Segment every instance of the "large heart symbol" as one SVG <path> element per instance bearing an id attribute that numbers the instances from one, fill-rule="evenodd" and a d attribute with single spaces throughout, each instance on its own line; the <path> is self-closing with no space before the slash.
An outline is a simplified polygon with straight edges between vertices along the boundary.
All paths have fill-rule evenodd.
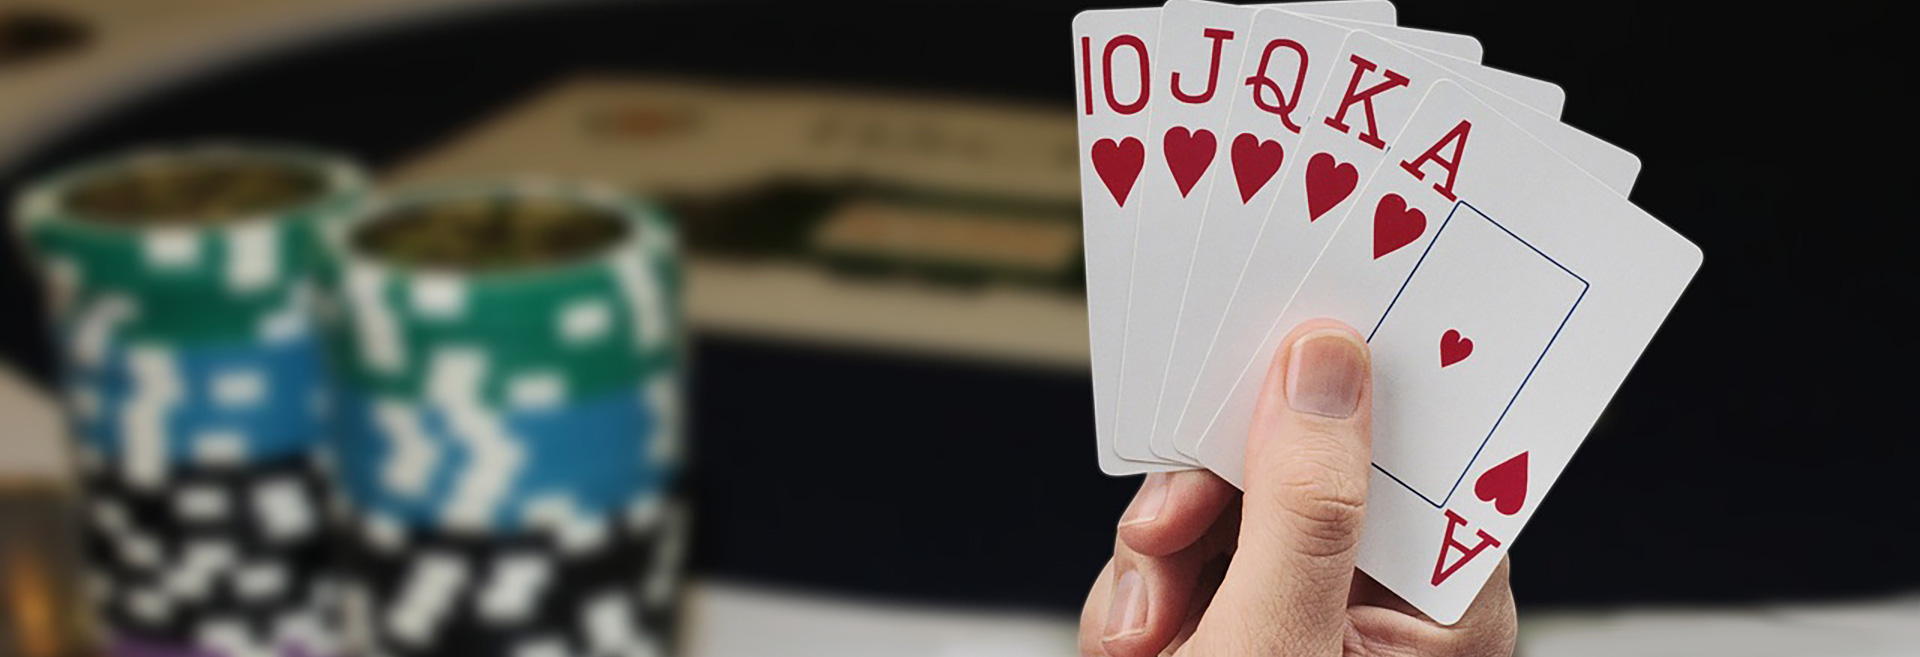
<path id="1" fill-rule="evenodd" d="M 1505 515 L 1514 515 L 1522 509 L 1526 501 L 1528 472 L 1528 452 L 1523 452 L 1509 460 L 1488 470 L 1480 476 L 1475 485 L 1475 494 L 1481 500 L 1493 503 L 1497 511 Z"/>
<path id="2" fill-rule="evenodd" d="M 1284 159 L 1284 148 L 1275 140 L 1262 140 L 1250 133 L 1242 133 L 1235 138 L 1231 148 L 1231 160 L 1239 190 L 1245 204 L 1277 173 Z"/>
<path id="3" fill-rule="evenodd" d="M 1117 143 L 1112 139 L 1100 139 L 1091 148 L 1091 157 L 1094 168 L 1114 197 L 1118 205 L 1124 206 L 1128 195 L 1144 165 L 1144 145 L 1138 138 L 1127 137 Z"/>
<path id="4" fill-rule="evenodd" d="M 1344 200 L 1354 191 L 1358 181 L 1357 169 L 1351 164 L 1338 162 L 1330 153 L 1319 153 L 1310 158 L 1306 173 L 1307 202 L 1311 221 L 1316 220 Z"/>
<path id="5" fill-rule="evenodd" d="M 1173 127 L 1166 132 L 1163 141 L 1163 148 L 1168 167 L 1183 197 L 1187 196 L 1209 165 L 1217 148 L 1215 137 L 1210 131 L 1203 129 L 1193 132 L 1184 127 Z"/>
<path id="6" fill-rule="evenodd" d="M 1449 329 L 1440 338 L 1440 363 L 1443 368 L 1459 362 L 1470 356 L 1473 350 L 1473 344 L 1472 340 L 1463 336 L 1458 330 Z"/>
<path id="7" fill-rule="evenodd" d="M 1418 209 L 1408 207 L 1404 198 L 1394 193 L 1389 193 L 1379 201 L 1374 214 L 1374 257 L 1378 259 L 1411 243 L 1422 235 L 1426 226 L 1426 216 Z"/>

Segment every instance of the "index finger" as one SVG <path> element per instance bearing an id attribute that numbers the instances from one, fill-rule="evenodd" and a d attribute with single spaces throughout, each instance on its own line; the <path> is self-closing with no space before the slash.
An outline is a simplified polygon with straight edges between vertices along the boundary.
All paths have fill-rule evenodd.
<path id="1" fill-rule="evenodd" d="M 1128 548 L 1142 555 L 1162 557 L 1187 549 L 1208 533 L 1239 493 L 1232 485 L 1211 472 L 1202 469 L 1149 474 L 1140 491 L 1129 506 L 1118 528 L 1118 535 Z"/>

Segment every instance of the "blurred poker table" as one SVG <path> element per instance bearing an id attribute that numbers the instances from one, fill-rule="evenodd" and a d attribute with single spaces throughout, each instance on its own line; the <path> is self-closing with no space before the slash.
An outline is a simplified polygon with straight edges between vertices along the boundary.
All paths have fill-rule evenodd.
<path id="1" fill-rule="evenodd" d="M 1709 262 L 1516 549 L 1516 590 L 1524 604 L 1705 603 L 1860 596 L 1920 589 L 1914 524 L 1920 509 L 1902 474 L 1920 460 L 1911 427 L 1889 429 L 1879 408 L 1900 408 L 1899 389 L 1866 384 L 1866 364 L 1827 352 L 1787 358 L 1779 332 L 1783 304 L 1847 294 L 1898 296 L 1907 274 L 1853 234 L 1811 231 L 1805 216 L 1895 217 L 1892 201 L 1873 194 L 1813 195 L 1744 171 L 1771 147 L 1736 137 L 1765 127 L 1757 115 L 1718 116 L 1711 131 L 1646 108 L 1648 99 L 1694 97 L 1700 74 L 1662 70 L 1663 61 L 1715 61 L 1731 41 L 1698 35 L 1724 17 L 1627 2 L 1602 11 L 1502 3 L 1407 3 L 1400 9 L 1404 25 L 1477 34 L 1492 65 L 1562 83 L 1571 94 L 1566 120 L 1635 151 L 1647 164 L 1633 198 L 1705 248 Z M 1137 482 L 1100 476 L 1093 459 L 1088 380 L 1084 371 L 702 331 L 695 339 L 693 487 L 700 507 L 695 569 L 709 575 L 806 589 L 980 605 L 1074 610 L 1111 546 L 1113 524 Z M 493 112 L 575 71 L 632 71 L 726 81 L 875 88 L 1041 104 L 1071 113 L 1067 27 L 1081 3 L 993 1 L 896 3 L 486 2 L 254 48 L 153 84 L 124 81 L 130 90 L 78 117 L 42 129 L 0 161 L 0 194 L 64 162 L 137 144 L 210 135 L 262 137 L 331 146 L 357 154 L 378 169 L 406 161 Z M 37 382 L 55 380 L 32 284 L 11 247 L 0 267 L 0 287 L 14 311 L 0 327 L 0 354 Z M 1726 107 L 1771 105 L 1762 72 L 1715 70 Z M 1864 325 L 1896 326 L 1889 304 L 1847 306 Z M 1817 169 L 1800 178 L 1806 185 L 1840 181 L 1841 173 Z M 1855 73 L 1840 68 L 1825 83 L 1843 86 Z M 1876 537 L 1829 543 L 1872 527 Z M 1746 25 L 1748 35 L 1784 24 Z"/>

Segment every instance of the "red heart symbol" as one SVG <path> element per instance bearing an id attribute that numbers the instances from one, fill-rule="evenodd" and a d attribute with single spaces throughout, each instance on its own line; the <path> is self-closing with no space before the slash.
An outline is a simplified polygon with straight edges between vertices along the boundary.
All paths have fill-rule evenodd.
<path id="1" fill-rule="evenodd" d="M 1480 500 L 1493 503 L 1497 511 L 1505 515 L 1514 515 L 1522 509 L 1526 500 L 1528 471 L 1528 452 L 1523 452 L 1509 460 L 1488 470 L 1480 476 L 1475 485 L 1475 493 Z"/>
<path id="2" fill-rule="evenodd" d="M 1354 191 L 1358 181 L 1357 169 L 1351 164 L 1338 162 L 1330 153 L 1319 153 L 1310 158 L 1306 173 L 1307 198 L 1311 221 L 1316 220 L 1344 200 Z"/>
<path id="3" fill-rule="evenodd" d="M 1473 344 L 1472 340 L 1463 336 L 1458 330 L 1449 329 L 1442 336 L 1440 342 L 1440 363 L 1443 368 L 1459 362 L 1470 356 L 1473 350 Z"/>
<path id="4" fill-rule="evenodd" d="M 1403 247 L 1419 238 L 1423 234 L 1427 219 L 1422 211 L 1408 207 L 1405 199 L 1397 194 L 1389 193 L 1380 200 L 1374 214 L 1374 257 L 1378 259 Z"/>
<path id="5" fill-rule="evenodd" d="M 1118 205 L 1124 206 L 1129 193 L 1144 165 L 1144 146 L 1138 138 L 1127 137 L 1117 143 L 1112 139 L 1100 139 L 1091 148 L 1091 157 L 1094 168 L 1114 197 Z"/>
<path id="6" fill-rule="evenodd" d="M 1209 166 L 1217 147 L 1214 135 L 1205 129 L 1190 133 L 1186 127 L 1173 127 L 1166 132 L 1163 141 L 1163 149 L 1168 166 L 1183 197 L 1187 195 Z"/>
<path id="7" fill-rule="evenodd" d="M 1278 171 L 1284 158 L 1284 148 L 1274 140 L 1262 140 L 1250 133 L 1242 133 L 1235 138 L 1231 148 L 1231 159 L 1243 203 L 1248 202 Z"/>

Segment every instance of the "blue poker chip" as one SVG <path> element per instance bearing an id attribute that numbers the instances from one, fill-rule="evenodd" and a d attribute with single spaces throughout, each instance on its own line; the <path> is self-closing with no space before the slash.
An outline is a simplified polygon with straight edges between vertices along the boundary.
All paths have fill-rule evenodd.
<path id="1" fill-rule="evenodd" d="M 154 345 L 112 345 L 98 367 L 69 370 L 67 386 L 73 399 L 72 418 L 77 435 L 107 462 L 159 458 L 170 464 L 195 463 L 215 466 L 307 454 L 324 435 L 324 424 L 314 402 L 324 391 L 319 342 L 310 336 L 274 342 L 209 345 L 177 349 Z"/>
<path id="2" fill-rule="evenodd" d="M 503 410 L 454 407 L 378 399 L 347 390 L 336 390 L 332 398 L 339 481 L 358 507 L 414 526 L 506 531 L 619 517 L 637 500 L 660 493 L 670 482 L 670 471 L 653 459 L 653 441 L 666 439 L 655 428 L 659 421 L 639 391 L 624 391 L 553 408 Z"/>

